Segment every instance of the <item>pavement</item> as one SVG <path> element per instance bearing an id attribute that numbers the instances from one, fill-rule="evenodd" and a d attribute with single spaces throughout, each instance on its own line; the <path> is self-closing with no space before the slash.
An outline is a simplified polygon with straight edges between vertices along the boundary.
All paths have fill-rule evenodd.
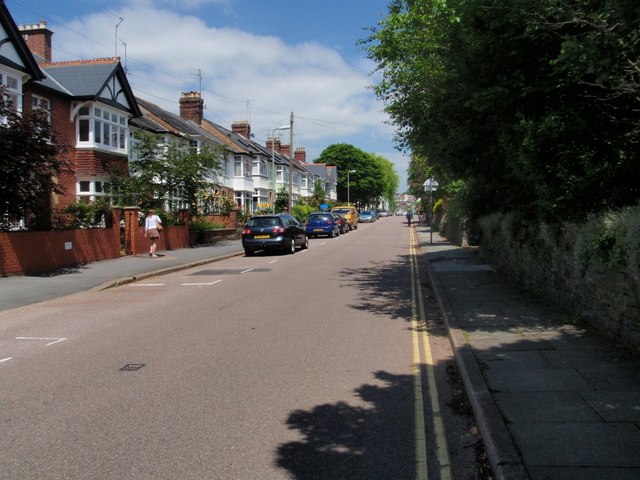
<path id="1" fill-rule="evenodd" d="M 481 256 L 477 248 L 455 246 L 424 225 L 414 225 L 430 279 L 496 479 L 501 480 L 623 480 L 640 478 L 640 358 L 629 355 L 602 336 L 572 323 L 569 314 L 509 285 Z M 215 261 L 244 253 L 239 239 L 195 248 L 159 252 L 159 259 L 141 255 L 97 262 L 44 275 L 0 277 L 0 310 L 6 310 L 92 289 L 101 289 Z"/>
<path id="2" fill-rule="evenodd" d="M 46 274 L 36 275 L 0 277 L 0 311 L 27 305 L 87 290 L 106 288 L 204 264 L 244 253 L 240 240 L 223 240 L 211 245 L 182 249 L 158 251 L 159 258 L 151 258 L 148 254 L 128 256 L 85 264 L 77 267 L 60 269 Z"/>
<path id="3" fill-rule="evenodd" d="M 424 226 L 416 226 L 422 251 L 428 259 L 427 270 L 449 334 L 449 338 L 496 478 L 508 480 L 617 480 L 640 479 L 640 358 L 626 354 L 616 345 L 602 336 L 575 324 L 568 313 L 510 285 L 482 258 L 478 249 L 455 246 Z"/>

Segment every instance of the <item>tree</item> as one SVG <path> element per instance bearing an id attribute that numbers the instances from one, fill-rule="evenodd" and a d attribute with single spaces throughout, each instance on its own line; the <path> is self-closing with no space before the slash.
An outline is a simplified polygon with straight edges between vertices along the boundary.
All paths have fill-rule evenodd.
<path id="1" fill-rule="evenodd" d="M 640 77 L 640 35 L 636 27 L 640 21 L 640 4 L 632 1 L 576 2 L 572 0 L 448 0 L 392 0 L 388 16 L 365 41 L 371 59 L 377 62 L 383 78 L 374 89 L 397 127 L 398 145 L 424 161 L 441 184 L 462 181 L 468 215 L 474 218 L 489 212 L 515 210 L 524 216 L 551 220 L 583 218 L 588 213 L 610 207 L 635 204 L 640 200 L 640 190 L 635 179 L 640 177 L 640 161 L 637 146 L 640 135 L 640 97 L 637 93 Z"/>
<path id="2" fill-rule="evenodd" d="M 310 199 L 309 204 L 314 207 L 317 208 L 326 201 L 326 195 L 324 186 L 321 180 L 316 180 L 314 183 L 314 188 L 312 197 Z"/>
<path id="3" fill-rule="evenodd" d="M 204 145 L 197 149 L 189 141 L 182 139 L 166 142 L 162 136 L 142 131 L 135 133 L 136 143 L 134 149 L 137 154 L 136 160 L 129 162 L 129 175 L 121 176 L 114 181 L 114 186 L 118 192 L 122 203 L 138 205 L 144 208 L 161 208 L 166 204 L 170 204 L 172 199 L 179 198 L 181 202 L 187 204 L 192 214 L 197 213 L 203 197 L 207 195 L 216 172 L 219 168 L 224 151 L 222 147 L 212 148 Z"/>
<path id="4" fill-rule="evenodd" d="M 4 94 L 4 88 L 0 85 L 0 119 L 6 119 L 5 124 L 0 126 L 0 149 L 2 156 L 0 163 L 0 228 L 7 228 L 11 218 L 22 218 L 30 212 L 37 212 L 49 207 L 49 196 L 53 193 L 64 193 L 63 187 L 56 182 L 56 178 L 69 166 L 63 157 L 64 147 L 58 143 L 44 112 L 35 110 L 22 114 L 17 113 Z"/>
<path id="5" fill-rule="evenodd" d="M 398 183 L 398 178 L 390 161 L 374 154 L 365 152 L 349 144 L 334 144 L 325 148 L 318 159 L 314 160 L 314 163 L 324 163 L 331 166 L 337 166 L 338 176 L 338 199 L 344 203 L 348 198 L 352 203 L 377 206 L 380 199 L 386 196 L 394 196 Z M 347 177 L 349 181 L 349 187 L 347 187 Z"/>

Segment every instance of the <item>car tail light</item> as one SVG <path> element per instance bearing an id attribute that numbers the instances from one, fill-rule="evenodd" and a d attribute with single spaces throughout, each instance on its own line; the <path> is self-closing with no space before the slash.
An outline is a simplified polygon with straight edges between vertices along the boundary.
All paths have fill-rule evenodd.
<path id="1" fill-rule="evenodd" d="M 285 231 L 285 229 L 284 228 L 280 226 L 277 226 L 273 228 L 272 232 L 277 234 L 280 233 L 284 233 Z"/>
<path id="2" fill-rule="evenodd" d="M 249 235 L 253 233 L 251 229 L 247 228 L 244 228 L 242 231 L 242 235 Z"/>

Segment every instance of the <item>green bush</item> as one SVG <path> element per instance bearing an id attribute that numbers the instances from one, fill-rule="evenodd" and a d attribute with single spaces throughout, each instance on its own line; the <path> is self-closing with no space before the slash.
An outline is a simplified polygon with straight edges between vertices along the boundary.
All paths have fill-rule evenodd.
<path id="1" fill-rule="evenodd" d="M 190 229 L 195 231 L 199 233 L 211 230 L 216 230 L 225 228 L 224 225 L 208 220 L 200 218 L 191 218 L 189 225 Z"/>
<path id="2" fill-rule="evenodd" d="M 80 200 L 68 204 L 62 211 L 65 216 L 64 220 L 59 223 L 56 227 L 73 229 L 84 228 L 99 228 L 109 226 L 111 222 L 111 213 L 112 207 L 108 202 L 101 200 L 97 200 L 94 202 L 89 202 Z"/>

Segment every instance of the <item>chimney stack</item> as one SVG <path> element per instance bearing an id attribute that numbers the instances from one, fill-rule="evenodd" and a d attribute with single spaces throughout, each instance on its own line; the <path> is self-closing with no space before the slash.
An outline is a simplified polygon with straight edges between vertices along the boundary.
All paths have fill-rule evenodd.
<path id="1" fill-rule="evenodd" d="M 186 120 L 192 121 L 198 125 L 201 125 L 203 119 L 204 107 L 204 103 L 200 93 L 196 91 L 190 92 L 182 92 L 179 102 L 180 108 L 180 117 Z"/>
<path id="2" fill-rule="evenodd" d="M 266 144 L 266 148 L 270 150 L 275 150 L 276 154 L 281 152 L 281 139 L 277 137 L 275 138 L 269 137 L 267 140 Z"/>
<path id="3" fill-rule="evenodd" d="M 251 132 L 250 125 L 248 121 L 234 121 L 232 124 L 232 132 L 239 135 L 243 136 L 247 139 L 251 139 Z"/>
<path id="4" fill-rule="evenodd" d="M 295 160 L 303 164 L 306 163 L 306 151 L 304 147 L 298 147 L 295 149 L 294 158 Z"/>
<path id="5" fill-rule="evenodd" d="M 53 32 L 47 28 L 47 21 L 41 20 L 39 24 L 21 25 L 18 27 L 21 34 L 31 52 L 43 58 L 49 64 L 52 60 L 52 38 Z"/>

